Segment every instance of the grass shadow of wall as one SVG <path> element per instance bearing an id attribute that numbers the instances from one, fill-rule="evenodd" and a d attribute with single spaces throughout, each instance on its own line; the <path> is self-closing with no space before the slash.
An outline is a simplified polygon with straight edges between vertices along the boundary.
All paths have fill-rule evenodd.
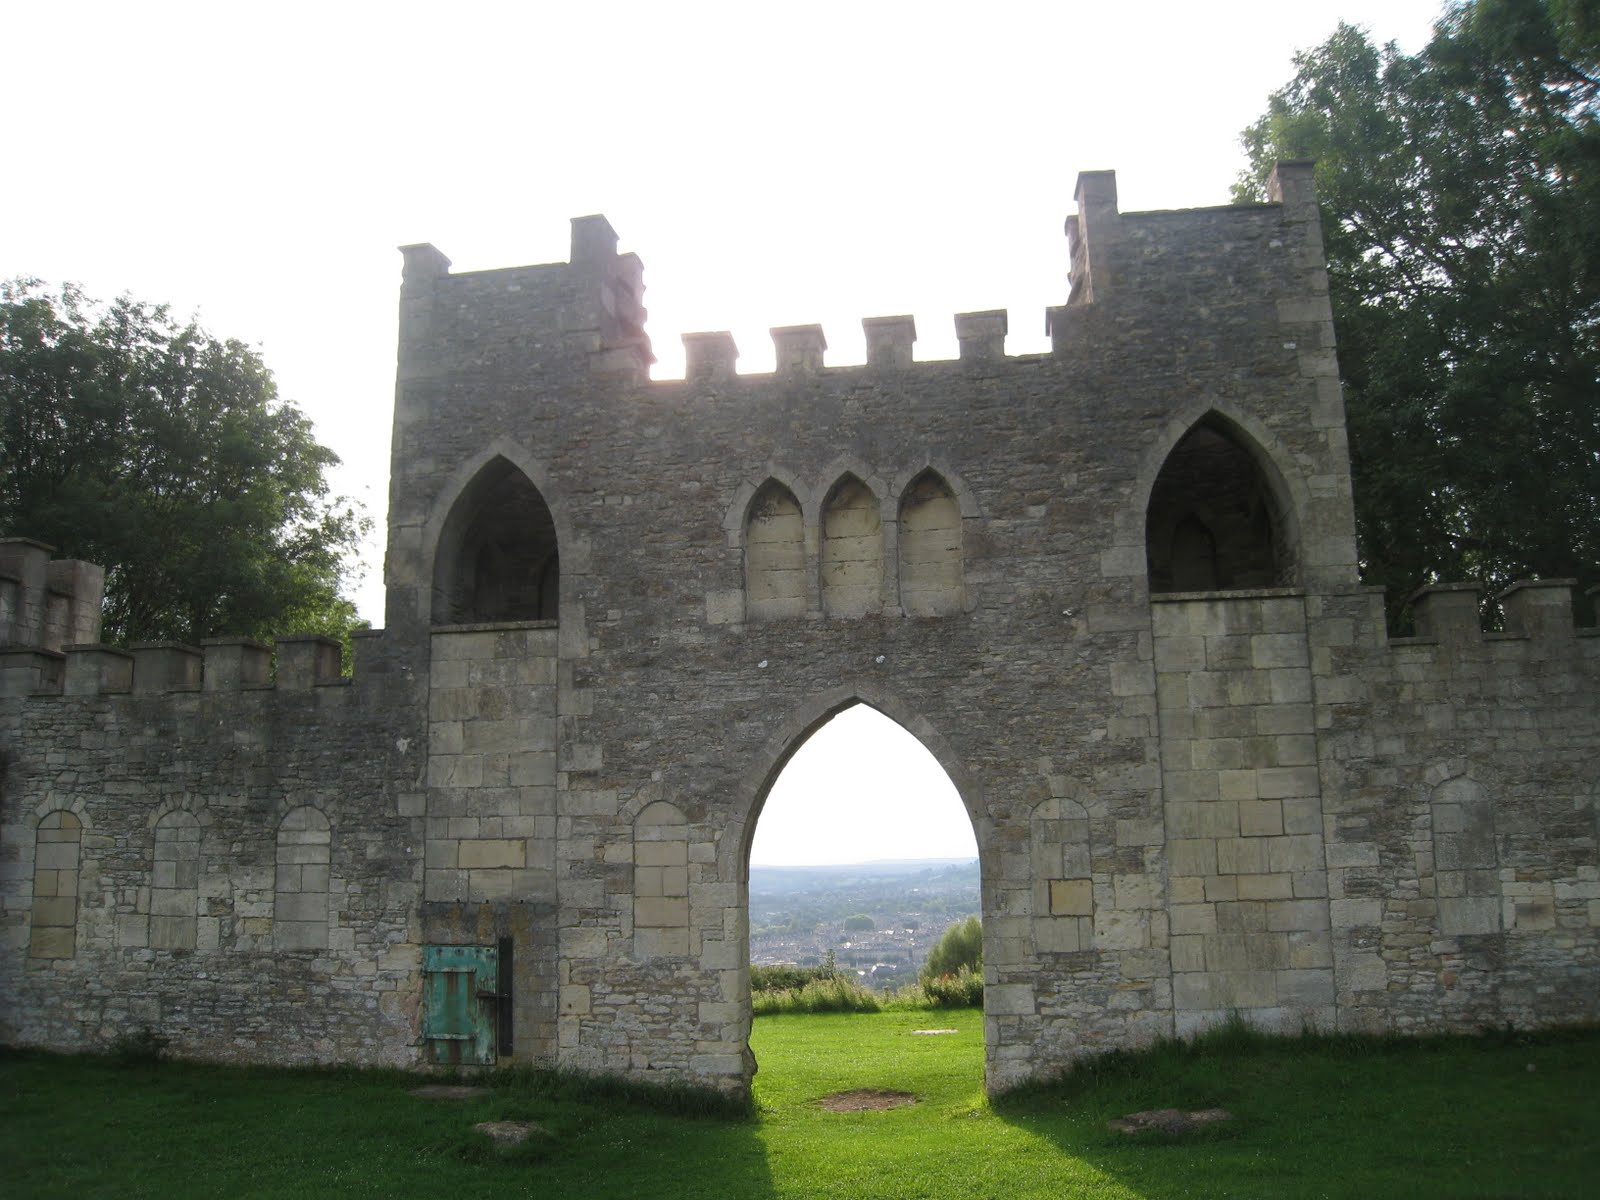
<path id="1" fill-rule="evenodd" d="M 1003 1121 L 1051 1142 L 1063 1155 L 1080 1158 L 1146 1200 L 1207 1195 L 1238 1197 L 1328 1196 L 1488 1197 L 1585 1195 L 1600 1168 L 1600 1096 L 1592 1085 L 1600 1073 L 1600 1029 L 1412 1038 L 1309 1034 L 1296 1038 L 1271 1037 L 1235 1024 L 1188 1042 L 1165 1042 L 1145 1052 L 1105 1054 L 1055 1081 L 1025 1086 L 996 1098 L 992 1108 Z M 1155 1109 L 1201 1110 L 1227 1108 L 1232 1119 L 1185 1133 L 1119 1133 L 1107 1127 L 1115 1117 Z"/>
<path id="2" fill-rule="evenodd" d="M 386 1070 L 241 1068 L 169 1061 L 127 1064 L 111 1057 L 0 1051 L 0 1124 L 6 1129 L 8 1193 L 19 1196 L 96 1195 L 181 1197 L 231 1195 L 261 1197 L 444 1195 L 459 1197 L 518 1195 L 583 1196 L 588 1200 L 725 1196 L 765 1198 L 776 1196 L 752 1109 L 702 1090 L 649 1088 L 612 1079 L 522 1070 L 450 1078 L 447 1082 L 482 1086 L 482 1093 L 455 1098 L 423 1098 L 412 1091 L 441 1077 Z M 528 1122 L 534 1131 L 520 1146 L 499 1146 L 473 1127 L 484 1122 Z"/>

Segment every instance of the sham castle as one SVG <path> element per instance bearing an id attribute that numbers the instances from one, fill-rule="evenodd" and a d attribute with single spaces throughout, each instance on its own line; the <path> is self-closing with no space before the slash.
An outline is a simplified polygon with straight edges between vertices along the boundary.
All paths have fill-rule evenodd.
<path id="1" fill-rule="evenodd" d="M 1388 637 L 1381 593 L 1359 584 L 1346 431 L 1312 170 L 1280 163 L 1266 204 L 1122 213 L 1112 172 L 1080 175 L 1047 354 L 1008 356 L 1006 311 L 957 314 L 958 359 L 918 362 L 911 316 L 866 318 L 867 363 L 830 368 L 820 326 L 778 327 L 773 374 L 739 374 L 729 333 L 686 334 L 686 379 L 652 382 L 640 263 L 601 216 L 573 221 L 570 262 L 458 274 L 431 244 L 403 247 L 383 630 L 357 634 L 348 676 L 337 643 L 315 637 L 116 647 L 98 644 L 102 571 L 19 537 L 0 542 L 0 1043 L 76 1050 L 150 1028 L 186 1057 L 269 1063 L 530 1063 L 746 1091 L 751 1079 L 747 882 L 751 837 L 772 781 L 808 734 L 850 704 L 869 704 L 908 728 L 945 768 L 969 812 L 981 855 L 987 1086 L 1000 1090 L 1094 1052 L 1188 1034 L 1237 1014 L 1264 1028 L 1415 1032 L 1600 1020 L 1600 638 L 1570 580 L 1527 580 L 1499 595 L 1504 631 L 1482 632 L 1479 595 L 1461 586 L 1428 587 L 1413 599 L 1417 637 Z"/>

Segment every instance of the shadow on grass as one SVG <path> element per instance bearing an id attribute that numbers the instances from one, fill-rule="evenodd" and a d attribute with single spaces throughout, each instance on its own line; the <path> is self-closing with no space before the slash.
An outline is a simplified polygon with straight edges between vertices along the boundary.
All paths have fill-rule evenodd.
<path id="1" fill-rule="evenodd" d="M 1600 1165 L 1600 1029 L 1569 1030 L 1532 1034 L 1492 1032 L 1479 1037 L 1383 1038 L 1309 1034 L 1299 1038 L 1273 1038 L 1235 1023 L 1187 1043 L 1167 1042 L 1139 1054 L 1114 1053 L 1089 1061 L 1057 1081 L 1026 1086 L 994 1099 L 993 1112 L 1004 1121 L 1052 1143 L 1063 1153 L 1082 1159 L 1147 1200 L 1192 1196 L 1269 1197 L 1566 1197 L 1591 1194 Z M 1194 1109 L 1227 1108 L 1234 1119 L 1181 1134 L 1113 1132 L 1107 1122 L 1129 1113 L 1162 1108 Z"/>
<path id="2" fill-rule="evenodd" d="M 449 1194 L 452 1198 L 513 1195 L 579 1195 L 590 1198 L 737 1196 L 761 1199 L 776 1195 L 750 1109 L 700 1089 L 652 1089 L 612 1079 L 527 1070 L 507 1071 L 450 1081 L 483 1085 L 488 1092 L 462 1099 L 426 1099 L 411 1095 L 411 1089 L 440 1079 L 393 1070 L 236 1068 L 177 1062 L 119 1064 L 107 1058 L 0 1051 L 0 1142 L 7 1159 L 6 1197 L 291 1197 Z M 537 1131 L 519 1146 L 499 1147 L 472 1126 L 490 1121 L 530 1122 Z"/>

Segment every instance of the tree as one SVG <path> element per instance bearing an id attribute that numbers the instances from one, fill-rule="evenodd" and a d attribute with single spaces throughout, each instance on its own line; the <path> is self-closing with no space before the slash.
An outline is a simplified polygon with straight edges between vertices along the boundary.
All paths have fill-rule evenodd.
<path id="1" fill-rule="evenodd" d="M 919 979 L 924 985 L 944 977 L 956 975 L 964 969 L 974 972 L 980 971 L 982 966 L 982 931 L 980 919 L 976 916 L 970 916 L 949 926 L 930 950 L 926 963 L 919 973 Z"/>
<path id="2" fill-rule="evenodd" d="M 0 284 L 0 530 L 49 542 L 64 556 L 92 560 L 107 567 L 105 637 L 117 641 L 200 638 L 224 634 L 264 637 L 287 632 L 344 633 L 356 623 L 354 606 L 338 594 L 367 521 L 343 498 L 330 497 L 326 473 L 339 459 L 313 438 L 310 420 L 278 397 L 272 375 L 252 348 L 173 320 L 166 308 L 124 298 L 100 306 L 69 285 L 53 296 L 34 280 Z"/>
<path id="3" fill-rule="evenodd" d="M 1321 46 L 1296 57 L 1296 78 L 1270 98 L 1268 112 L 1242 135 L 1249 159 L 1235 198 L 1259 200 L 1270 165 L 1280 158 L 1315 158 L 1347 408 L 1363 578 L 1387 587 L 1392 618 L 1415 588 L 1430 581 L 1473 580 L 1491 592 L 1520 577 L 1577 577 L 1583 587 L 1600 581 L 1600 58 L 1600 8 L 1586 0 L 1478 0 L 1448 8 L 1426 48 L 1408 57 L 1344 24 Z"/>
<path id="4" fill-rule="evenodd" d="M 842 924 L 843 930 L 847 932 L 862 932 L 875 931 L 876 927 L 875 921 L 869 914 L 857 913 L 845 917 Z"/>

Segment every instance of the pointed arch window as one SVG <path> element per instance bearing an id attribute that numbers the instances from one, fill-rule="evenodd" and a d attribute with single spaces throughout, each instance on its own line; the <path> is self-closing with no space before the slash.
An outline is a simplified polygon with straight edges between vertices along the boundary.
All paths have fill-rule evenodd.
<path id="1" fill-rule="evenodd" d="M 792 492 L 776 480 L 768 480 L 756 493 L 747 512 L 744 530 L 747 606 L 748 614 L 753 620 L 803 616 L 806 606 L 804 529 L 801 509 Z"/>
<path id="2" fill-rule="evenodd" d="M 881 610 L 883 573 L 883 532 L 878 500 L 869 487 L 854 476 L 846 476 L 835 485 L 824 502 L 822 520 L 821 589 L 824 613 L 837 617 L 858 617 Z"/>
<path id="3" fill-rule="evenodd" d="M 1166 460 L 1152 490 L 1146 519 L 1146 543 L 1150 588 L 1153 593 L 1244 589 L 1292 585 L 1295 576 L 1294 554 L 1287 509 L 1267 472 L 1236 430 L 1215 416 L 1201 421 L 1180 440 Z"/>
<path id="4" fill-rule="evenodd" d="M 433 620 L 435 625 L 557 619 L 559 594 L 559 559 L 554 520 L 544 499 L 527 475 L 505 458 L 497 457 L 482 469 L 457 500 L 441 532 L 435 558 Z"/>
<path id="5" fill-rule="evenodd" d="M 899 580 L 902 608 L 907 616 L 935 616 L 961 612 L 964 606 L 963 534 L 960 507 L 947 482 L 935 472 L 929 469 L 918 475 L 901 499 L 899 523 Z"/>

